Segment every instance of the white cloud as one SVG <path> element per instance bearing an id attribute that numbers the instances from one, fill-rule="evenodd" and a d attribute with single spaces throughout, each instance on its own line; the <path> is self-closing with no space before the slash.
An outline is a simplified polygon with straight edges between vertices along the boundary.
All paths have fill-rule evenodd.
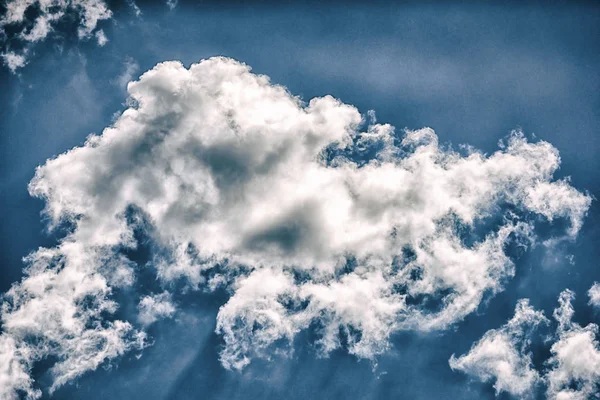
<path id="1" fill-rule="evenodd" d="M 176 308 L 171 299 L 171 294 L 168 292 L 164 292 L 160 294 L 151 295 L 142 297 L 138 305 L 139 314 L 138 318 L 141 323 L 146 326 L 150 325 L 160 319 L 170 317 L 175 313 Z"/>
<path id="2" fill-rule="evenodd" d="M 24 346 L 28 342 L 11 328 L 25 321 L 29 338 L 53 332 L 65 365 L 72 361 L 80 373 L 98 364 L 83 366 L 64 352 L 63 324 L 86 331 L 114 332 L 116 322 L 105 322 L 101 316 L 115 312 L 116 304 L 109 299 L 113 285 L 130 285 L 136 277 L 121 250 L 135 248 L 134 229 L 144 229 L 156 251 L 152 260 L 158 278 L 167 287 L 175 281 L 187 280 L 189 287 L 209 290 L 226 285 L 232 297 L 219 311 L 216 328 L 226 342 L 220 359 L 227 368 L 242 368 L 255 356 L 269 357 L 272 351 L 285 350 L 298 331 L 317 326 L 323 356 L 345 342 L 350 353 L 372 359 L 388 348 L 390 334 L 401 329 L 443 330 L 477 309 L 484 297 L 502 291 L 504 281 L 514 275 L 514 266 L 503 250 L 511 240 L 525 246 L 535 241 L 534 213 L 546 219 L 562 218 L 570 222 L 564 236 L 575 237 L 591 199 L 563 182 L 551 180 L 560 160 L 556 149 L 546 142 L 529 143 L 522 134 L 514 131 L 500 150 L 488 156 L 473 150 L 463 155 L 439 145 L 436 134 L 429 128 L 397 134 L 391 125 L 373 123 L 362 132 L 363 118 L 357 109 L 328 96 L 303 102 L 281 87 L 270 83 L 267 77 L 251 73 L 249 67 L 228 58 L 212 58 L 186 68 L 178 62 L 163 62 L 127 86 L 130 107 L 100 136 L 91 136 L 83 147 L 74 148 L 38 168 L 29 188 L 31 194 L 44 199 L 51 228 L 67 222 L 72 228 L 57 249 L 42 249 L 28 257 L 34 267 L 13 292 L 28 291 L 16 308 L 6 306 L 2 320 L 11 321 L 5 334 Z M 140 347 L 133 326 L 120 336 L 121 349 Z M 42 315 L 35 313 L 38 302 L 54 308 Z M 85 291 L 85 307 L 79 303 L 79 291 Z M 26 369 L 37 360 L 34 356 L 24 363 Z M 50 278 L 56 276 L 64 284 L 56 286 Z M 106 351 L 105 360 L 119 353 Z"/>
<path id="3" fill-rule="evenodd" d="M 26 399 L 34 399 L 41 396 L 41 390 L 32 388 L 33 380 L 29 374 L 31 359 L 33 358 L 30 354 L 30 349 L 26 346 L 19 346 L 12 337 L 3 334 L 0 338 L 0 398 L 8 400 L 17 400 L 20 398 L 19 393 L 24 394 Z"/>
<path id="4" fill-rule="evenodd" d="M 166 0 L 166 3 L 170 10 L 172 10 L 177 6 L 178 2 L 178 0 Z"/>
<path id="5" fill-rule="evenodd" d="M 135 75 L 139 70 L 139 66 L 132 57 L 127 57 L 124 62 L 124 69 L 122 73 L 116 78 L 116 83 L 125 90 L 128 83 L 133 79 Z"/>
<path id="6" fill-rule="evenodd" d="M 280 339 L 291 341 L 298 330 L 297 324 L 288 315 L 288 309 L 281 303 L 282 299 L 294 299 L 297 290 L 292 277 L 282 271 L 266 268 L 253 272 L 250 276 L 239 279 L 234 283 L 235 293 L 226 304 L 220 308 L 217 319 L 217 333 L 222 334 L 225 342 L 225 348 L 221 355 L 221 362 L 227 368 L 241 369 L 250 362 L 249 356 L 268 356 L 267 350 L 272 343 Z"/>
<path id="7" fill-rule="evenodd" d="M 550 221 L 558 217 L 568 217 L 571 221 L 571 225 L 568 232 L 572 236 L 576 235 L 580 228 L 589 205 L 589 201 L 582 201 L 577 192 L 566 180 L 555 182 L 539 182 L 527 189 L 527 195 L 525 200 L 529 208 L 542 215 Z"/>
<path id="8" fill-rule="evenodd" d="M 102 47 L 107 43 L 108 43 L 108 39 L 102 29 L 96 31 L 95 36 L 97 40 L 98 45 Z"/>
<path id="9" fill-rule="evenodd" d="M 589 304 L 600 309 L 600 284 L 596 282 L 595 282 L 589 290 L 588 292 L 589 300 Z"/>
<path id="10" fill-rule="evenodd" d="M 96 369 L 99 365 L 132 349 L 144 347 L 145 334 L 135 330 L 130 323 L 106 318 L 117 310 L 117 304 L 109 298 L 112 288 L 131 284 L 132 272 L 127 260 L 114 256 L 110 250 L 97 248 L 93 250 L 83 248 L 80 244 L 67 240 L 54 249 L 40 249 L 27 257 L 26 277 L 20 284 L 16 284 L 6 293 L 2 306 L 2 334 L 0 338 L 0 371 L 9 371 L 0 378 L 6 381 L 2 385 L 6 398 L 18 398 L 17 391 L 26 391 L 31 399 L 39 397 L 39 391 L 32 388 L 32 380 L 25 377 L 35 362 L 55 356 L 56 361 L 49 371 L 54 379 L 51 391 L 87 371 Z"/>
<path id="11" fill-rule="evenodd" d="M 553 315 L 554 319 L 558 322 L 557 332 L 560 333 L 565 332 L 573 327 L 572 317 L 573 318 L 575 312 L 573 308 L 571 303 L 575 296 L 574 292 L 570 290 L 566 289 L 559 296 L 558 303 L 559 301 L 559 306 L 554 310 Z"/>
<path id="12" fill-rule="evenodd" d="M 17 54 L 13 52 L 7 52 L 0 54 L 3 60 L 5 65 L 14 73 L 18 68 L 22 68 L 27 62 L 25 56 L 20 54 Z"/>
<path id="13" fill-rule="evenodd" d="M 127 0 L 127 3 L 130 8 L 131 6 L 132 11 L 133 11 L 135 16 L 138 17 L 139 17 L 142 15 L 142 11 L 141 10 L 134 0 Z"/>
<path id="14" fill-rule="evenodd" d="M 591 398 L 600 392 L 600 345 L 597 339 L 598 331 L 598 326 L 592 323 L 583 328 L 572 321 L 574 312 L 571 302 L 575 296 L 571 291 L 567 290 L 560 294 L 559 306 L 555 311 L 554 316 L 560 325 L 557 331 L 558 338 L 551 348 L 552 356 L 548 362 L 551 367 L 546 376 L 548 387 L 547 394 L 549 398 L 564 400 L 583 400 Z"/>
<path id="15" fill-rule="evenodd" d="M 591 323 L 585 327 L 573 322 L 574 310 L 572 304 L 574 293 L 568 289 L 559 295 L 559 305 L 554 311 L 553 315 L 558 324 L 555 335 L 548 339 L 553 342 L 550 348 L 551 357 L 545 362 L 546 370 L 540 380 L 540 373 L 533 368 L 530 354 L 527 347 L 532 333 L 525 333 L 524 327 L 533 327 L 542 322 L 547 322 L 541 312 L 534 311 L 528 304 L 527 300 L 522 300 L 518 303 L 514 318 L 500 329 L 488 331 L 472 348 L 469 353 L 458 358 L 453 355 L 449 361 L 451 367 L 473 376 L 485 382 L 495 380 L 496 394 L 505 391 L 518 398 L 533 396 L 532 390 L 538 382 L 542 381 L 547 385 L 546 394 L 548 399 L 573 400 L 581 400 L 590 399 L 600 391 L 600 344 L 597 339 L 598 333 L 598 325 Z"/>
<path id="16" fill-rule="evenodd" d="M 78 35 L 80 39 L 87 39 L 91 37 L 99 21 L 111 18 L 112 14 L 104 1 L 100 0 L 10 0 L 5 3 L 6 13 L 0 20 L 0 37 L 7 38 L 6 26 L 18 32 L 16 37 L 20 39 L 25 45 L 25 50 L 21 55 L 11 52 L 5 53 L 13 56 L 9 59 L 4 55 L 4 62 L 12 72 L 25 65 L 26 51 L 31 44 L 46 39 L 52 32 L 56 24 L 67 16 L 74 16 L 78 23 Z M 33 21 L 28 21 L 33 24 L 31 28 L 27 29 L 26 11 L 34 6 L 39 11 Z M 103 31 L 99 30 L 94 34 L 101 47 L 108 41 Z M 20 63 L 16 57 L 20 57 Z"/>
<path id="17" fill-rule="evenodd" d="M 468 353 L 458 358 L 453 355 L 449 361 L 451 368 L 476 377 L 484 382 L 493 381 L 497 396 L 503 391 L 520 398 L 531 396 L 533 389 L 540 379 L 539 373 L 533 368 L 531 355 L 528 348 L 532 331 L 540 324 L 549 322 L 542 313 L 534 310 L 526 299 L 518 301 L 513 318 L 498 330 L 490 330 L 474 345 Z"/>
<path id="18" fill-rule="evenodd" d="M 78 34 L 79 38 L 88 38 L 96 28 L 99 21 L 111 18 L 112 12 L 107 7 L 104 1 L 100 0 L 71 0 L 71 7 L 77 11 L 80 17 L 80 24 L 78 30 Z"/>

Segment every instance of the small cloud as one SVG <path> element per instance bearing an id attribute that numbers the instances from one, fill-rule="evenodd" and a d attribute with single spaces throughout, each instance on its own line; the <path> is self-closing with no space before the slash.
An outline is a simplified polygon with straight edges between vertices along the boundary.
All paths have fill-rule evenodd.
<path id="1" fill-rule="evenodd" d="M 99 46 L 102 47 L 108 42 L 108 39 L 102 29 L 99 29 L 95 34 L 96 39 Z"/>
<path id="2" fill-rule="evenodd" d="M 595 282 L 588 292 L 589 300 L 589 304 L 599 309 L 600 311 L 600 284 L 597 282 Z"/>
<path id="3" fill-rule="evenodd" d="M 120 75 L 115 78 L 114 82 L 120 87 L 125 89 L 128 83 L 134 79 L 135 75 L 139 70 L 139 66 L 133 58 L 127 57 L 123 63 L 124 67 L 123 71 Z"/>
<path id="4" fill-rule="evenodd" d="M 527 322 L 530 327 L 542 322 L 547 323 L 541 312 L 535 311 L 528 305 L 527 300 L 520 300 L 514 317 L 500 329 L 488 331 L 472 348 L 469 353 L 458 358 L 453 355 L 449 361 L 452 369 L 459 370 L 485 382 L 495 380 L 494 386 L 497 394 L 503 391 L 507 392 L 518 398 L 534 398 L 533 388 L 539 383 L 544 383 L 547 399 L 587 399 L 598 393 L 600 386 L 600 344 L 597 339 L 599 328 L 594 322 L 584 327 L 573 321 L 575 311 L 572 305 L 575 294 L 569 289 L 562 291 L 558 299 L 559 305 L 552 314 L 557 324 L 556 334 L 549 336 L 551 357 L 545 362 L 542 371 L 533 369 L 531 353 L 529 349 L 533 331 L 522 329 L 526 326 L 517 321 Z M 595 305 L 600 298 L 600 287 L 596 282 L 588 293 L 590 297 L 590 304 Z M 528 314 L 527 318 L 521 317 Z"/>
<path id="5" fill-rule="evenodd" d="M 569 254 L 565 256 L 565 257 L 570 265 L 574 266 L 575 264 L 575 256 L 573 254 Z"/>
<path id="6" fill-rule="evenodd" d="M 540 379 L 539 373 L 534 369 L 531 356 L 528 349 L 531 334 L 538 325 L 548 323 L 542 312 L 535 311 L 529 304 L 527 298 L 518 302 L 512 319 L 499 329 L 488 331 L 471 349 L 468 353 L 458 358 L 453 355 L 449 361 L 451 368 L 478 378 L 483 382 L 493 381 L 497 396 L 503 391 L 521 398 L 529 396 Z"/>
<path id="7" fill-rule="evenodd" d="M 142 325 L 147 326 L 152 324 L 162 318 L 169 318 L 175 313 L 176 309 L 171 299 L 171 294 L 167 292 L 163 292 L 163 293 L 155 295 L 146 296 L 141 299 L 138 305 L 139 314 L 138 315 L 138 319 Z"/>
<path id="8" fill-rule="evenodd" d="M 21 54 L 17 54 L 13 52 L 2 53 L 1 56 L 5 64 L 11 71 L 11 72 L 15 73 L 17 69 L 25 66 L 27 62 L 25 56 Z"/>
<path id="9" fill-rule="evenodd" d="M 134 0 L 128 0 L 127 3 L 132 10 L 133 10 L 134 14 L 136 17 L 140 17 L 142 14 L 141 10 Z"/>
<path id="10" fill-rule="evenodd" d="M 560 399 L 588 399 L 597 394 L 600 387 L 600 345 L 597 339 L 598 331 L 598 326 L 592 323 L 583 327 L 573 321 L 574 310 L 571 304 L 574 298 L 574 293 L 569 290 L 564 290 L 559 297 L 559 307 L 554 311 L 554 316 L 559 324 L 557 331 L 557 339 L 550 349 L 552 356 L 546 363 L 552 368 L 547 372 L 545 379 L 548 385 L 547 398 Z"/>

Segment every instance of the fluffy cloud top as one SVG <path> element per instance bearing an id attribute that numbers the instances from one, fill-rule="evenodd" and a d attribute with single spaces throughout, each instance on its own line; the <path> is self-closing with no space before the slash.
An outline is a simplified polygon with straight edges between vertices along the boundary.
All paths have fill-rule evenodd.
<path id="1" fill-rule="evenodd" d="M 390 124 L 366 124 L 358 110 L 327 95 L 306 103 L 239 62 L 225 58 L 212 58 L 186 68 L 178 62 L 163 62 L 128 85 L 130 107 L 99 136 L 90 136 L 84 146 L 72 149 L 38 168 L 29 188 L 31 194 L 44 199 L 50 227 L 63 227 L 68 233 L 56 248 L 39 250 L 28 257 L 27 277 L 7 293 L 2 315 L 4 352 L 0 361 L 19 368 L 0 366 L 0 371 L 9 370 L 7 394 L 25 390 L 31 398 L 37 396 L 27 372 L 36 361 L 53 354 L 59 360 L 52 370 L 57 386 L 128 350 L 144 347 L 143 327 L 158 317 L 172 315 L 169 298 L 141 297 L 139 325 L 117 319 L 113 291 L 135 284 L 134 262 L 126 257 L 137 247 L 140 231 L 153 250 L 149 265 L 166 289 L 185 282 L 188 289 L 225 287 L 231 296 L 219 311 L 216 326 L 225 343 L 220 359 L 226 368 L 242 368 L 254 358 L 287 348 L 300 330 L 315 329 L 323 355 L 341 346 L 359 357 L 372 358 L 389 348 L 389 335 L 400 329 L 443 330 L 476 310 L 485 296 L 497 293 L 514 273 L 514 265 L 504 250 L 508 244 L 528 245 L 535 242 L 537 221 L 566 220 L 565 238 L 575 238 L 591 200 L 564 181 L 552 180 L 560 161 L 557 150 L 545 142 L 530 143 L 518 132 L 513 133 L 496 153 L 486 155 L 471 149 L 461 153 L 440 145 L 434 132 L 429 128 L 397 134 Z"/>
<path id="2" fill-rule="evenodd" d="M 527 300 L 522 300 L 518 303 L 514 318 L 499 330 L 489 330 L 477 344 L 466 354 L 457 359 L 453 355 L 450 360 L 451 367 L 462 371 L 483 381 L 496 380 L 495 386 L 497 394 L 504 391 L 518 398 L 533 396 L 533 389 L 540 380 L 538 372 L 532 367 L 531 356 L 526 346 L 533 333 L 525 331 L 523 327 L 532 326 L 547 321 L 540 312 L 535 311 L 528 305 Z M 571 303 L 575 294 L 569 290 L 564 290 L 559 297 L 559 306 L 554 311 L 553 315 L 557 323 L 556 333 L 551 339 L 553 343 L 550 348 L 551 356 L 546 363 L 546 371 L 542 380 L 547 386 L 546 395 L 548 399 L 571 400 L 587 400 L 600 392 L 600 345 L 597 339 L 599 327 L 593 323 L 583 327 L 573 322 L 574 310 Z"/>
<path id="3" fill-rule="evenodd" d="M 55 25 L 66 16 L 74 16 L 78 23 L 78 35 L 80 39 L 87 39 L 92 35 L 99 21 L 111 18 L 112 14 L 103 0 L 9 0 L 5 3 L 6 12 L 0 19 L 0 36 L 7 40 L 6 26 L 18 32 L 15 37 L 10 39 L 25 43 L 25 50 L 29 44 L 44 40 L 53 30 Z M 26 49 L 22 55 L 11 51 L 5 51 L 2 56 L 6 65 L 13 72 L 25 65 L 25 57 Z M 99 44 L 104 45 L 108 40 L 103 31 L 99 30 L 95 34 Z M 28 21 L 26 15 L 27 10 L 36 10 L 36 15 L 33 21 Z M 7 42 L 2 46 L 7 48 Z"/>

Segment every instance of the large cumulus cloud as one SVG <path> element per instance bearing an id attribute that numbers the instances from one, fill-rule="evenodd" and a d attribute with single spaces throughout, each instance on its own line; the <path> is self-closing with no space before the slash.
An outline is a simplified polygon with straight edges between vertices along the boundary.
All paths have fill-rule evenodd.
<path id="1" fill-rule="evenodd" d="M 577 235 L 591 200 L 564 180 L 552 180 L 561 160 L 556 149 L 546 142 L 529 143 L 520 132 L 513 132 L 495 153 L 487 155 L 466 146 L 459 151 L 440 144 L 432 129 L 396 132 L 393 126 L 365 121 L 357 109 L 328 96 L 304 102 L 241 63 L 225 58 L 212 58 L 186 68 L 178 62 L 163 62 L 128 85 L 129 108 L 101 134 L 39 167 L 29 187 L 30 193 L 45 200 L 49 227 L 67 232 L 56 248 L 38 250 L 27 257 L 27 276 L 6 294 L 2 314 L 1 359 L 6 398 L 25 390 L 31 398 L 38 394 L 29 375 L 32 365 L 51 354 L 57 361 L 51 370 L 57 386 L 125 352 L 146 346 L 143 327 L 176 311 L 168 289 L 185 286 L 185 290 L 226 288 L 230 299 L 220 308 L 215 327 L 225 343 L 220 359 L 225 368 L 243 368 L 253 358 L 287 350 L 298 332 L 311 328 L 318 336 L 317 345 L 323 355 L 342 346 L 359 357 L 373 359 L 388 348 L 390 335 L 401 329 L 444 330 L 477 309 L 484 298 L 500 291 L 515 269 L 506 247 L 537 244 L 536 226 L 540 223 L 558 223 L 552 240 L 573 239 Z M 167 292 L 140 293 L 139 317 L 128 322 L 118 312 L 114 292 L 136 283 L 135 249 L 140 246 L 140 232 L 152 250 L 146 265 Z"/>

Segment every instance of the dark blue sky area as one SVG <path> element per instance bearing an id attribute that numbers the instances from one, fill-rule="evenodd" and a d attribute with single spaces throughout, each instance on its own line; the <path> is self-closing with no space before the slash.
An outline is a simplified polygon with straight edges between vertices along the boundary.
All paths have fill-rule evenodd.
<path id="1" fill-rule="evenodd" d="M 570 176 L 573 186 L 600 199 L 600 6 L 590 2 L 559 6 L 442 3 L 347 6 L 343 5 L 295 7 L 291 5 L 197 4 L 182 2 L 171 12 L 164 4 L 138 4 L 144 14 L 137 19 L 129 6 L 114 4 L 114 19 L 100 23 L 110 41 L 103 47 L 54 36 L 36 47 L 28 65 L 16 76 L 0 69 L 0 286 L 3 292 L 21 276 L 21 258 L 40 245 L 51 245 L 56 239 L 43 234 L 42 201 L 31 199 L 26 189 L 37 165 L 83 142 L 90 132 L 99 133 L 124 106 L 127 92 L 119 80 L 128 63 L 139 65 L 134 78 L 160 61 L 177 59 L 188 65 L 216 54 L 239 59 L 306 100 L 330 93 L 364 113 L 373 108 L 379 120 L 403 128 L 433 127 L 442 142 L 465 143 L 492 153 L 498 141 L 513 129 L 521 127 L 528 136 L 548 141 L 559 149 L 563 161 L 558 176 Z M 340 351 L 327 359 L 317 359 L 308 339 L 300 335 L 292 359 L 254 363 L 242 373 L 226 372 L 217 362 L 221 338 L 213 333 L 218 302 L 199 294 L 190 294 L 177 321 L 165 320 L 151 329 L 156 344 L 144 352 L 141 360 L 129 355 L 108 370 L 100 369 L 59 390 L 53 398 L 235 399 L 324 398 L 477 399 L 495 397 L 490 385 L 469 382 L 466 376 L 450 371 L 447 361 L 451 353 L 462 354 L 488 329 L 497 328 L 512 315 L 517 298 L 530 297 L 533 305 L 551 315 L 559 292 L 567 287 L 577 291 L 576 319 L 586 323 L 592 318 L 584 292 L 599 278 L 600 208 L 595 200 L 577 242 L 559 246 L 550 252 L 539 248 L 517 260 L 517 276 L 507 285 L 507 289 L 450 332 L 433 335 L 402 334 L 395 337 L 393 351 L 381 359 L 377 368 Z M 575 266 L 568 263 L 569 254 L 574 255 Z"/>

